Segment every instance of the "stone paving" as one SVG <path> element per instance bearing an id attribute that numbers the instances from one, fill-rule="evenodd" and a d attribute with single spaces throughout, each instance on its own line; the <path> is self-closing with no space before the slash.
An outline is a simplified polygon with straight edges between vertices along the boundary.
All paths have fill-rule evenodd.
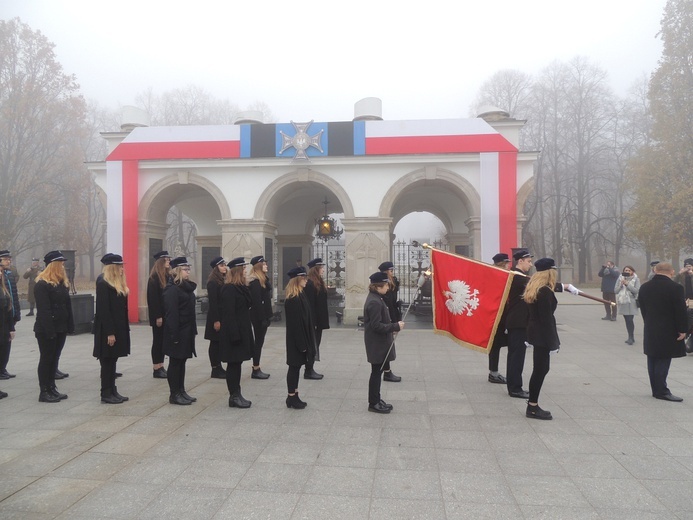
<path id="1" fill-rule="evenodd" d="M 71 374 L 57 386 L 70 397 L 59 404 L 39 403 L 36 373 L 38 353 L 32 330 L 33 318 L 22 318 L 8 369 L 18 377 L 0 384 L 10 397 L 0 401 L 0 517 L 4 519 L 322 519 L 693 519 L 693 356 L 673 361 L 669 381 L 672 392 L 686 399 L 680 404 L 652 399 L 641 342 L 642 320 L 636 319 L 636 345 L 627 346 L 624 322 L 602 322 L 603 306 L 561 294 L 557 316 L 563 347 L 554 358 L 539 403 L 554 414 L 553 422 L 524 418 L 525 401 L 508 397 L 504 386 L 487 383 L 486 356 L 463 348 L 429 330 L 405 330 L 398 339 L 394 371 L 404 379 L 400 384 L 383 383 L 383 397 L 396 408 L 390 416 L 366 412 L 368 372 L 361 331 L 345 326 L 325 331 L 318 370 L 326 375 L 324 381 L 300 381 L 300 394 L 309 407 L 300 411 L 285 408 L 284 328 L 271 326 L 263 358 L 263 370 L 272 374 L 268 381 L 250 380 L 250 363 L 243 364 L 242 394 L 254 403 L 248 411 L 228 408 L 225 381 L 210 379 L 206 342 L 198 336 L 199 357 L 188 362 L 188 391 L 199 399 L 192 406 L 169 406 L 166 381 L 151 378 L 149 326 L 132 326 L 133 354 L 119 363 L 119 391 L 131 399 L 122 405 L 103 405 L 99 398 L 99 371 L 88 334 L 69 337 L 60 367 Z M 531 371 L 531 352 L 527 355 L 525 387 Z"/>

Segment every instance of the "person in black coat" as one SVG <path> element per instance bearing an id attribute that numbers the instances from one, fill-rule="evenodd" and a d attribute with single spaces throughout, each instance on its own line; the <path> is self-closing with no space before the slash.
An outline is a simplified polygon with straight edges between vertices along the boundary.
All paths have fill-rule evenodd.
<path id="1" fill-rule="evenodd" d="M 242 362 L 252 358 L 254 341 L 250 313 L 251 301 L 250 292 L 246 284 L 245 268 L 247 264 L 242 256 L 230 261 L 225 284 L 221 291 L 220 300 L 220 314 L 221 318 L 220 341 L 221 360 L 228 363 L 226 379 L 229 395 L 229 407 L 248 408 L 253 403 L 242 396 L 240 383 Z"/>
<path id="2" fill-rule="evenodd" d="M 299 374 L 302 365 L 307 365 L 313 362 L 316 350 L 315 327 L 313 320 L 313 311 L 304 290 L 308 282 L 305 268 L 301 266 L 292 269 L 287 273 L 289 281 L 285 289 L 286 342 L 287 386 L 288 393 L 286 401 L 287 408 L 304 409 L 308 404 L 299 398 L 298 391 Z"/>
<path id="3" fill-rule="evenodd" d="M 308 379 L 319 380 L 323 378 L 323 374 L 317 373 L 314 369 L 314 365 L 315 361 L 320 361 L 320 347 L 323 330 L 330 329 L 329 320 L 329 314 L 327 298 L 327 287 L 324 281 L 325 264 L 321 258 L 315 258 L 308 262 L 307 281 L 304 291 L 303 291 L 310 304 L 315 332 L 315 353 L 314 358 L 305 364 L 304 379 Z"/>
<path id="4" fill-rule="evenodd" d="M 380 397 L 381 375 L 384 365 L 396 358 L 396 352 L 394 344 L 394 333 L 398 332 L 404 328 L 404 322 L 400 321 L 392 323 L 390 313 L 384 298 L 390 288 L 390 281 L 387 274 L 381 271 L 370 275 L 369 293 L 366 298 L 363 314 L 364 318 L 364 337 L 367 359 L 371 366 L 371 373 L 369 381 L 368 399 L 369 403 L 368 410 L 372 412 L 387 414 L 394 408 L 385 402 Z"/>
<path id="5" fill-rule="evenodd" d="M 0 253 L 0 268 L 4 273 L 4 278 L 3 283 L 11 297 L 11 303 L 12 319 L 10 339 L 5 341 L 0 341 L 0 379 L 3 380 L 14 378 L 15 374 L 10 374 L 7 370 L 7 365 L 9 361 L 12 341 L 15 335 L 15 324 L 21 320 L 21 309 L 18 295 L 17 280 L 16 272 L 11 265 L 12 258 L 9 250 L 2 250 Z"/>
<path id="6" fill-rule="evenodd" d="M 667 386 L 667 378 L 672 358 L 682 357 L 686 356 L 684 339 L 687 331 L 686 305 L 683 287 L 672 280 L 675 273 L 672 264 L 663 262 L 655 265 L 655 276 L 640 287 L 638 298 L 644 323 L 644 352 L 647 357 L 648 369 L 653 398 L 680 403 L 683 399 L 672 394 Z"/>
<path id="7" fill-rule="evenodd" d="M 616 302 L 615 286 L 621 273 L 618 267 L 611 261 L 607 261 L 605 265 L 602 265 L 598 275 L 602 279 L 601 286 L 603 299 L 610 303 L 605 303 L 604 304 L 606 315 L 602 320 L 611 321 L 617 321 L 617 306 L 611 304 L 611 302 L 615 304 Z"/>
<path id="8" fill-rule="evenodd" d="M 55 403 L 67 398 L 67 394 L 61 394 L 57 389 L 55 383 L 55 376 L 60 355 L 65 344 L 67 334 L 74 332 L 74 323 L 69 292 L 69 281 L 64 265 L 66 259 L 61 252 L 56 250 L 46 254 L 44 260 L 46 267 L 38 276 L 35 288 L 36 308 L 36 320 L 34 326 L 34 332 L 37 339 L 40 354 L 38 366 L 38 376 L 40 389 L 39 402 Z"/>
<path id="9" fill-rule="evenodd" d="M 12 304 L 12 297 L 6 286 L 4 270 L 0 268 L 0 343 L 10 342 L 13 334 L 12 330 L 14 329 L 13 323 Z M 0 391 L 0 399 L 4 398 L 8 396 L 7 392 Z"/>
<path id="10" fill-rule="evenodd" d="M 489 369 L 488 382 L 496 384 L 507 384 L 506 378 L 499 373 L 500 348 L 508 345 L 507 335 L 504 324 L 507 313 L 507 307 L 503 312 L 493 340 L 491 348 L 488 354 L 488 363 Z M 493 256 L 493 265 L 501 269 L 510 270 L 510 260 L 508 255 L 504 253 L 498 253 Z"/>
<path id="11" fill-rule="evenodd" d="M 387 261 L 380 264 L 378 268 L 380 272 L 387 274 L 388 278 L 388 289 L 383 298 L 383 300 L 387 306 L 391 323 L 397 323 L 401 321 L 402 317 L 399 299 L 399 292 L 400 282 L 394 274 L 394 263 Z M 384 367 L 383 380 L 389 382 L 401 382 L 402 378 L 396 375 L 391 371 L 390 360 L 388 360 Z"/>
<path id="12" fill-rule="evenodd" d="M 221 327 L 220 308 L 220 294 L 225 281 L 226 274 L 228 270 L 226 263 L 222 257 L 216 257 L 210 263 L 212 270 L 208 278 L 207 284 L 208 308 L 204 338 L 210 341 L 208 352 L 211 368 L 211 378 L 226 379 L 226 372 L 222 366 L 219 342 L 219 332 Z"/>
<path id="13" fill-rule="evenodd" d="M 163 293 L 168 283 L 170 275 L 170 265 L 171 257 L 167 251 L 160 251 L 153 255 L 155 262 L 151 271 L 147 286 L 147 301 L 149 321 L 152 331 L 152 341 L 151 354 L 153 366 L 153 378 L 167 379 L 167 373 L 164 367 L 165 356 L 163 351 L 164 331 L 164 300 Z"/>
<path id="14" fill-rule="evenodd" d="M 128 315 L 128 296 L 129 290 L 126 283 L 122 256 L 115 254 L 108 253 L 100 260 L 104 265 L 103 270 L 96 283 L 96 311 L 94 321 L 94 343 L 93 356 L 99 360 L 101 368 L 101 402 L 108 404 L 119 404 L 129 399 L 119 394 L 116 385 L 116 366 L 118 358 L 130 355 L 130 331 Z"/>
<path id="15" fill-rule="evenodd" d="M 196 299 L 194 292 L 198 286 L 189 279 L 190 275 L 190 265 L 185 257 L 177 257 L 170 261 L 171 273 L 168 284 L 164 290 L 163 347 L 163 353 L 169 356 L 169 368 L 167 372 L 167 376 L 170 392 L 169 403 L 179 405 L 189 405 L 197 400 L 186 392 L 185 385 L 186 359 L 196 356 L 195 345 L 195 337 L 197 333 L 196 317 L 195 313 Z"/>
<path id="16" fill-rule="evenodd" d="M 252 369 L 251 378 L 264 380 L 269 378 L 271 374 L 265 373 L 261 370 L 260 362 L 262 350 L 266 333 L 273 317 L 272 300 L 272 286 L 268 278 L 268 268 L 267 263 L 263 256 L 256 256 L 251 259 L 251 270 L 248 276 L 248 285 L 252 303 L 250 311 L 254 335 L 253 365 Z"/>
<path id="17" fill-rule="evenodd" d="M 554 313 L 558 303 L 554 293 L 556 285 L 557 272 L 554 260 L 550 258 L 542 258 L 535 262 L 536 273 L 530 278 L 525 289 L 523 297 L 527 305 L 529 315 L 527 329 L 527 342 L 534 347 L 533 359 L 534 364 L 529 386 L 529 398 L 526 413 L 526 417 L 547 420 L 553 419 L 550 411 L 542 410 L 538 405 L 538 400 L 543 382 L 550 369 L 550 354 L 558 350 L 560 345 Z"/>

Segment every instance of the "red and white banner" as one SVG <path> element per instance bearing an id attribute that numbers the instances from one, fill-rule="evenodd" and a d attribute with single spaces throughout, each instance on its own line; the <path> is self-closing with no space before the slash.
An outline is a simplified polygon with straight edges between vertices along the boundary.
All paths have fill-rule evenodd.
<path id="1" fill-rule="evenodd" d="M 433 249 L 431 253 L 433 292 L 434 333 L 445 335 L 464 346 L 486 353 L 490 350 L 510 289 L 513 273 L 497 267 L 447 252 Z"/>

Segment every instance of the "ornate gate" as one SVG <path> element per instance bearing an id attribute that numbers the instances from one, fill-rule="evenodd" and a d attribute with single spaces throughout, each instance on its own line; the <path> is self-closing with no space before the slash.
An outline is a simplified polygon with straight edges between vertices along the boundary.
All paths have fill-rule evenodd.
<path id="1" fill-rule="evenodd" d="M 312 245 L 311 258 L 322 258 L 325 263 L 325 281 L 328 288 L 328 306 L 337 310 L 344 307 L 345 289 L 345 269 L 346 263 L 345 244 L 330 244 L 316 238 Z"/>
<path id="2" fill-rule="evenodd" d="M 400 241 L 393 244 L 392 255 L 392 261 L 395 266 L 395 275 L 400 283 L 399 298 L 402 302 L 403 310 L 413 301 L 415 302 L 414 312 L 430 304 L 430 294 L 427 294 L 426 279 L 425 274 L 430 270 L 430 249 L 425 249 L 416 241 L 409 243 Z M 430 243 L 436 249 L 448 250 L 448 244 L 440 241 Z M 419 284 L 423 286 L 419 292 Z"/>

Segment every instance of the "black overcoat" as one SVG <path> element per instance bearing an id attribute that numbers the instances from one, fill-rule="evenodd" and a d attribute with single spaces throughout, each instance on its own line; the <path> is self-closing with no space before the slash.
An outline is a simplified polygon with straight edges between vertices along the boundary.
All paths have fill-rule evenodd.
<path id="1" fill-rule="evenodd" d="M 118 295 L 115 288 L 110 285 L 101 276 L 96 283 L 96 312 L 94 320 L 94 341 L 93 356 L 97 358 L 116 358 L 130 355 L 130 331 L 128 315 L 128 299 L 126 295 Z M 110 334 L 115 336 L 115 342 L 113 346 L 108 345 L 107 338 Z"/>
<path id="2" fill-rule="evenodd" d="M 219 335 L 220 353 L 220 360 L 224 362 L 239 363 L 251 359 L 253 353 L 254 341 L 250 316 L 250 310 L 251 302 L 249 289 L 244 285 L 226 284 L 221 288 L 220 299 L 221 330 Z"/>
<path id="3" fill-rule="evenodd" d="M 21 320 L 21 308 L 18 295 L 17 281 L 19 277 L 15 269 L 13 272 L 13 268 L 5 270 L 5 285 L 12 297 L 12 307 L 13 319 L 15 323 Z"/>
<path id="4" fill-rule="evenodd" d="M 196 299 L 194 292 L 197 286 L 194 282 L 188 280 L 182 281 L 178 284 L 173 283 L 173 279 L 169 279 L 169 283 L 164 290 L 164 316 L 163 325 L 164 331 L 163 352 L 170 357 L 178 359 L 186 359 L 196 355 L 195 348 L 195 338 L 197 331 L 195 308 Z"/>
<path id="5" fill-rule="evenodd" d="M 396 322 L 401 321 L 402 316 L 398 301 L 399 297 L 398 296 L 400 284 L 397 277 L 393 277 L 395 287 L 394 289 L 390 288 L 386 294 L 382 298 L 387 305 L 390 317 L 390 321 L 393 323 Z"/>
<path id="6" fill-rule="evenodd" d="M 529 279 L 521 269 L 514 268 L 513 271 L 521 274 L 513 276 L 506 305 L 504 312 L 505 316 L 505 320 L 498 325 L 504 327 L 504 329 L 526 329 L 529 317 L 527 305 L 522 298 L 524 291 Z"/>
<path id="7" fill-rule="evenodd" d="M 10 332 L 14 330 L 14 323 L 13 319 L 11 295 L 7 294 L 3 291 L 0 290 L 0 343 L 6 343 L 10 341 Z"/>
<path id="8" fill-rule="evenodd" d="M 160 318 L 164 318 L 165 311 L 164 306 L 164 298 L 163 293 L 165 289 L 161 287 L 159 280 L 157 276 L 149 276 L 147 287 L 147 301 L 149 321 L 151 326 L 156 326 L 156 320 Z"/>
<path id="9" fill-rule="evenodd" d="M 557 350 L 561 344 L 558 336 L 554 312 L 557 306 L 557 300 L 553 290 L 547 286 L 539 288 L 536 301 L 531 303 L 527 304 L 528 312 L 529 316 L 527 328 L 527 342 L 536 347 L 548 348 L 550 350 Z"/>
<path id="10" fill-rule="evenodd" d="M 34 331 L 36 336 L 42 336 L 49 339 L 55 338 L 57 334 L 74 333 L 74 322 L 69 293 L 69 288 L 62 284 L 58 284 L 54 286 L 43 280 L 39 280 L 36 284 L 34 291 L 36 302 L 36 320 L 34 326 Z"/>
<path id="11" fill-rule="evenodd" d="M 284 307 L 286 320 L 286 349 L 287 365 L 292 366 L 300 366 L 314 361 L 316 345 L 315 336 L 314 332 L 315 328 L 312 319 L 312 313 L 309 302 L 303 290 L 298 296 L 286 299 Z"/>
<path id="12" fill-rule="evenodd" d="M 313 281 L 309 279 L 303 291 L 310 304 L 313 313 L 312 317 L 315 328 L 323 330 L 330 328 L 329 321 L 329 314 L 326 290 L 318 291 Z"/>
<path id="13" fill-rule="evenodd" d="M 248 286 L 251 298 L 251 321 L 254 327 L 263 327 L 267 328 L 270 324 L 273 316 L 272 301 L 272 286 L 267 280 L 264 289 L 257 278 L 252 278 Z"/>
<path id="14" fill-rule="evenodd" d="M 205 329 L 204 338 L 211 341 L 219 341 L 219 332 L 214 329 L 214 322 L 221 322 L 220 313 L 220 294 L 223 286 L 224 285 L 213 279 L 207 282 L 208 309 Z"/>
<path id="15" fill-rule="evenodd" d="M 376 292 L 370 291 L 367 297 L 364 306 L 364 339 L 367 357 L 368 362 L 372 364 L 382 364 L 385 360 L 388 350 L 392 344 L 392 348 L 386 361 L 393 361 L 396 357 L 396 351 L 393 342 L 394 337 L 393 333 L 400 330 L 398 322 L 392 323 L 388 308 L 382 296 Z"/>
<path id="16" fill-rule="evenodd" d="M 672 280 L 668 276 L 657 274 L 649 281 L 641 285 L 638 297 L 640 308 L 644 323 L 644 334 L 643 345 L 645 354 L 657 358 L 674 358 L 686 356 L 684 340 L 677 341 L 678 334 L 688 332 L 686 306 L 683 287 Z"/>

